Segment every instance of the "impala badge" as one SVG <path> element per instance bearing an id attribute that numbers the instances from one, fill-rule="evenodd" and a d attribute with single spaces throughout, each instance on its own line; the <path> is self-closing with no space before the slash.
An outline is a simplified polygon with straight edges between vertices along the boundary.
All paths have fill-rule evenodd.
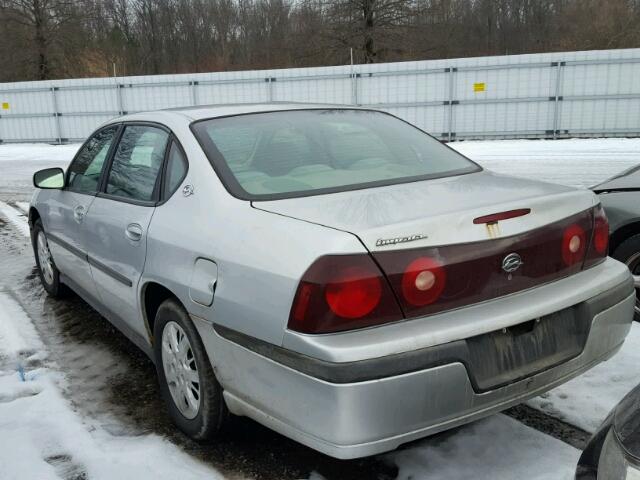
<path id="1" fill-rule="evenodd" d="M 401 243 L 405 243 L 419 240 L 427 238 L 427 235 L 420 234 L 408 235 L 410 236 L 392 238 L 384 239 L 379 239 L 375 242 L 377 247 L 393 245 Z"/>
<path id="2" fill-rule="evenodd" d="M 505 272 L 510 274 L 516 271 L 523 263 L 523 262 L 519 254 L 515 253 L 511 253 L 504 257 L 502 264 L 502 268 Z"/>

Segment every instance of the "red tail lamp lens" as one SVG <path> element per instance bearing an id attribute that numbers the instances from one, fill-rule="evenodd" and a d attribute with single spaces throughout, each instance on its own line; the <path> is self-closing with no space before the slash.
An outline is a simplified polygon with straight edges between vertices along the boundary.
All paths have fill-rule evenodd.
<path id="1" fill-rule="evenodd" d="M 382 292 L 381 280 L 379 276 L 373 276 L 371 271 L 361 267 L 356 266 L 354 267 L 349 267 L 339 273 L 337 278 L 327 285 L 325 291 L 325 296 L 327 303 L 333 312 L 340 317 L 352 319 L 363 317 L 373 311 L 380 301 Z"/>
<path id="2" fill-rule="evenodd" d="M 423 306 L 428 305 L 434 302 L 439 298 L 443 291 L 446 283 L 446 272 L 441 263 L 434 259 L 429 257 L 421 257 L 412 261 L 408 266 L 402 278 L 402 290 L 403 296 L 408 303 L 414 306 Z"/>
<path id="3" fill-rule="evenodd" d="M 602 209 L 600 209 L 596 214 L 594 221 L 594 248 L 597 254 L 602 255 L 606 255 L 608 249 L 609 237 L 609 226 L 607 218 Z"/>
<path id="4" fill-rule="evenodd" d="M 562 247 L 562 257 L 564 262 L 568 267 L 584 260 L 584 256 L 586 251 L 586 235 L 584 229 L 577 224 L 573 224 L 566 228 L 563 234 Z"/>
<path id="5" fill-rule="evenodd" d="M 292 330 L 311 334 L 336 332 L 378 325 L 402 319 L 402 313 L 386 279 L 369 254 L 353 254 L 349 255 L 327 255 L 316 260 L 303 275 L 292 304 L 288 326 Z"/>

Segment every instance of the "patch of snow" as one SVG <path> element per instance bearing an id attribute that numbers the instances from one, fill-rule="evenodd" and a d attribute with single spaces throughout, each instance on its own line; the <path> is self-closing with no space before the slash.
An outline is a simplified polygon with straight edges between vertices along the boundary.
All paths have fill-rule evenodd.
<path id="1" fill-rule="evenodd" d="M 20 211 L 16 209 L 4 202 L 0 201 L 0 215 L 5 217 L 21 234 L 27 237 L 31 236 L 26 215 Z"/>
<path id="2" fill-rule="evenodd" d="M 0 169 L 3 189 L 7 187 L 28 193 L 33 190 L 32 177 L 35 172 L 44 168 L 57 167 L 66 168 L 79 148 L 80 144 L 60 145 L 34 144 L 7 144 L 0 146 Z"/>
<path id="3" fill-rule="evenodd" d="M 22 308 L 16 301 L 5 292 L 0 290 L 0 355 L 6 358 L 15 358 L 22 354 L 29 351 L 34 352 L 42 349 L 43 345 L 31 321 Z"/>
<path id="4" fill-rule="evenodd" d="M 68 163 L 73 157 L 81 145 L 77 144 L 58 145 L 42 144 L 38 143 L 34 144 L 25 143 L 23 144 L 5 144 L 0 146 L 0 163 L 5 162 L 49 162 L 53 164 Z"/>
<path id="5" fill-rule="evenodd" d="M 549 415 L 563 420 L 590 432 L 594 432 L 610 412 L 620 401 L 623 397 L 639 383 L 638 367 L 640 363 L 640 323 L 634 322 L 627 338 L 621 349 L 615 356 L 578 377 L 544 394 L 529 401 L 529 405 Z"/>
<path id="6" fill-rule="evenodd" d="M 29 202 L 16 201 L 15 204 L 23 213 L 27 214 L 29 210 Z"/>
<path id="7" fill-rule="evenodd" d="M 640 163 L 640 138 L 601 138 L 595 139 L 531 140 L 465 141 L 448 143 L 451 147 L 485 167 L 499 173 L 579 187 L 587 187 L 595 185 L 624 170 Z"/>
<path id="8" fill-rule="evenodd" d="M 186 454 L 178 447 L 157 435 L 128 436 L 123 434 L 115 435 L 102 425 L 90 423 L 78 415 L 60 393 L 60 385 L 64 385 L 64 376 L 49 367 L 39 367 L 29 370 L 29 365 L 38 365 L 23 358 L 34 350 L 43 348 L 29 317 L 7 293 L 0 292 L 0 432 L 0 468 L 2 479 L 43 480 L 66 478 L 89 478 L 97 480 L 138 480 L 142 479 L 171 480 L 222 479 L 222 475 Z M 23 359 L 26 367 L 17 366 Z"/>
<path id="9" fill-rule="evenodd" d="M 562 442 L 530 428 L 511 418 L 504 415 L 495 415 L 451 432 L 427 439 L 410 448 L 388 454 L 385 458 L 399 466 L 398 480 L 453 480 L 464 479 L 485 480 L 508 479 L 544 480 L 573 480 L 575 473 L 575 468 L 579 457 L 580 451 Z"/>

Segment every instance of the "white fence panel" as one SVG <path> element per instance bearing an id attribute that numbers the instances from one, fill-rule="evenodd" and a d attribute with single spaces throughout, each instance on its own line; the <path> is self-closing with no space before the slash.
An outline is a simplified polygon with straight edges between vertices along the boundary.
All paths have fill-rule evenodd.
<path id="1" fill-rule="evenodd" d="M 235 72 L 86 79 L 0 84 L 0 142 L 46 141 L 59 143 L 82 140 L 100 123 L 125 113 L 183 106 L 240 103 L 301 102 L 339 104 L 376 107 L 392 113 L 445 140 L 488 138 L 553 138 L 577 136 L 640 136 L 640 53 L 640 49 L 553 53 L 362 65 Z"/>
<path id="2" fill-rule="evenodd" d="M 342 75 L 342 78 L 336 77 L 325 78 L 321 77 L 308 79 L 303 77 L 289 77 L 282 79 L 278 78 L 274 81 L 270 82 L 270 87 L 272 91 L 271 101 L 290 101 L 294 102 L 327 103 L 347 104 L 352 103 L 352 80 L 346 75 Z"/>
<path id="3" fill-rule="evenodd" d="M 97 88 L 75 87 L 61 87 L 56 92 L 56 99 L 58 111 L 63 114 L 91 113 L 98 112 L 108 112 L 112 115 L 119 115 L 118 100 L 118 86 L 115 82 L 113 86 L 105 88 L 101 87 Z"/>
<path id="4" fill-rule="evenodd" d="M 198 83 L 196 91 L 196 103 L 199 105 L 241 103 L 255 103 L 268 102 L 268 83 L 263 79 L 244 81 L 241 83 Z"/>
<path id="5" fill-rule="evenodd" d="M 49 115 L 45 117 L 30 117 L 2 118 L 0 134 L 6 138 L 19 142 L 59 142 L 55 117 Z"/>

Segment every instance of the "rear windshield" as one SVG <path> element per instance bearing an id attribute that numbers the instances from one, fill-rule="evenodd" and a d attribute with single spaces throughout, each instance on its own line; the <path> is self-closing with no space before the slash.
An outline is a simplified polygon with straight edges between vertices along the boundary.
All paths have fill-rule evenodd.
<path id="1" fill-rule="evenodd" d="M 393 116 L 376 111 L 339 109 L 318 109 L 261 113 L 205 120 L 194 123 L 192 128 L 221 179 L 229 191 L 237 197 L 250 200 L 266 200 L 319 194 L 401 183 L 474 172 L 480 170 L 477 165 L 415 127 Z"/>

